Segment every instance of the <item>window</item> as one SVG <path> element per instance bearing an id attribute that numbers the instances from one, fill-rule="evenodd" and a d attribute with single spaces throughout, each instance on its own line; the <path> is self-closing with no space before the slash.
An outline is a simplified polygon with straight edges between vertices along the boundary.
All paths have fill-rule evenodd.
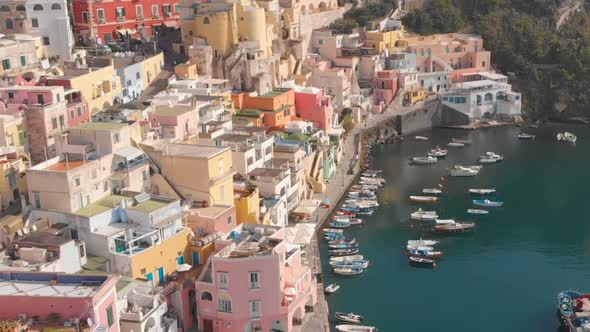
<path id="1" fill-rule="evenodd" d="M 61 128 L 62 128 L 66 126 L 65 124 L 65 120 L 64 115 L 60 115 L 59 118 L 60 129 Z"/>
<path id="2" fill-rule="evenodd" d="M 74 110 L 71 110 L 70 113 L 70 118 L 72 118 L 72 120 L 75 116 L 75 114 Z"/>
<path id="3" fill-rule="evenodd" d="M 82 245 L 80 245 L 79 248 L 79 254 L 81 258 L 85 257 L 86 256 L 85 253 L 85 247 Z"/>
<path id="4" fill-rule="evenodd" d="M 108 183 L 109 182 L 105 181 L 103 183 L 103 191 L 106 192 L 107 192 L 109 188 L 108 185 Z"/>
<path id="5" fill-rule="evenodd" d="M 203 24 L 210 24 L 210 21 L 208 17 L 205 17 L 203 20 Z"/>
<path id="6" fill-rule="evenodd" d="M 174 11 L 175 13 L 179 13 L 179 4 L 175 4 L 174 7 Z"/>
<path id="7" fill-rule="evenodd" d="M 218 280 L 219 288 L 224 289 L 228 289 L 229 278 L 229 274 L 226 272 L 218 272 Z"/>
<path id="8" fill-rule="evenodd" d="M 116 15 L 118 19 L 123 18 L 125 18 L 125 8 L 123 7 L 117 7 L 116 10 Z"/>
<path id="9" fill-rule="evenodd" d="M 26 55 L 21 55 L 20 58 L 21 66 L 26 66 L 27 62 L 27 60 Z"/>
<path id="10" fill-rule="evenodd" d="M 231 305 L 232 305 L 230 297 L 224 296 L 223 295 L 219 297 L 218 302 L 218 311 L 220 312 L 231 313 L 232 311 Z"/>
<path id="11" fill-rule="evenodd" d="M 258 289 L 261 287 L 260 284 L 260 272 L 249 272 L 249 289 Z"/>
<path id="12" fill-rule="evenodd" d="M 16 6 L 16 11 L 26 11 L 26 9 L 24 5 L 20 5 Z"/>
<path id="13" fill-rule="evenodd" d="M 323 39 L 319 39 L 318 43 L 320 44 L 318 45 L 323 45 L 324 41 L 323 43 Z"/>
<path id="14" fill-rule="evenodd" d="M 127 80 L 127 86 L 130 87 L 132 83 L 131 80 Z"/>
<path id="15" fill-rule="evenodd" d="M 14 99 L 14 92 L 8 92 L 8 98 L 10 99 Z"/>
<path id="16" fill-rule="evenodd" d="M 88 24 L 89 20 L 88 12 L 82 12 L 82 16 L 83 22 L 84 24 Z"/>
<path id="17" fill-rule="evenodd" d="M 81 183 L 81 178 L 79 177 L 77 177 L 73 179 L 74 181 L 74 183 L 75 187 L 79 187 Z"/>
<path id="18" fill-rule="evenodd" d="M 231 224 L 232 222 L 232 217 L 230 216 L 228 216 L 227 221 L 228 224 Z"/>
<path id="19" fill-rule="evenodd" d="M 152 16 L 157 18 L 158 16 L 159 18 L 159 13 L 158 6 L 156 5 L 152 5 Z"/>
<path id="20" fill-rule="evenodd" d="M 52 129 L 57 129 L 58 125 L 57 118 L 52 118 Z"/>
<path id="21" fill-rule="evenodd" d="M 34 11 L 41 11 L 43 10 L 43 6 L 39 4 L 36 4 L 33 8 Z"/>
<path id="22" fill-rule="evenodd" d="M 136 79 L 140 79 L 140 74 L 138 71 L 136 74 Z"/>
<path id="23" fill-rule="evenodd" d="M 206 291 L 201 294 L 201 300 L 207 301 L 211 301 L 213 300 L 212 296 L 213 295 L 209 292 Z"/>
<path id="24" fill-rule="evenodd" d="M 113 142 L 115 143 L 119 143 L 120 139 L 119 133 L 114 133 L 113 136 Z"/>
<path id="25" fill-rule="evenodd" d="M 261 312 L 261 301 L 259 300 L 252 300 L 254 301 L 249 301 L 250 317 L 251 318 L 260 318 L 262 317 Z"/>
<path id="26" fill-rule="evenodd" d="M 143 6 L 141 5 L 136 5 L 136 14 L 137 18 L 143 18 Z"/>
<path id="27" fill-rule="evenodd" d="M 60 5 L 56 3 L 54 3 L 53 5 L 52 3 L 51 9 L 54 10 L 61 10 L 61 5 Z"/>
<path id="28" fill-rule="evenodd" d="M 41 207 L 40 202 L 40 193 L 36 192 L 34 194 L 34 203 L 36 208 L 40 208 Z"/>
<path id="29" fill-rule="evenodd" d="M 43 41 L 43 45 L 50 45 L 50 40 L 48 36 L 44 36 L 42 37 Z"/>
<path id="30" fill-rule="evenodd" d="M 111 327 L 114 323 L 114 315 L 112 305 L 108 307 L 106 311 L 107 311 L 107 316 L 108 326 Z"/>
<path id="31" fill-rule="evenodd" d="M 5 6 L 1 6 L 0 8 L 0 12 L 9 12 L 11 11 L 9 7 L 4 5 Z"/>
<path id="32" fill-rule="evenodd" d="M 9 188 L 12 189 L 16 188 L 17 184 L 16 185 L 16 180 L 15 173 L 11 173 L 6 176 L 7 181 L 9 184 Z M 11 144 L 9 145 L 14 145 L 12 144 Z"/>
<path id="33" fill-rule="evenodd" d="M 13 23 L 11 19 L 7 19 L 5 23 L 6 27 L 6 29 L 12 29 L 14 28 Z"/>
<path id="34" fill-rule="evenodd" d="M 162 6 L 163 11 L 164 15 L 169 16 L 171 12 L 171 6 L 168 4 L 166 4 Z"/>
<path id="35" fill-rule="evenodd" d="M 105 13 L 103 8 L 99 8 L 98 10 L 97 8 L 97 16 L 100 24 L 101 20 L 103 23 L 105 19 Z"/>
<path id="36" fill-rule="evenodd" d="M 2 62 L 2 69 L 5 70 L 9 70 L 11 68 L 10 59 L 3 59 Z"/>

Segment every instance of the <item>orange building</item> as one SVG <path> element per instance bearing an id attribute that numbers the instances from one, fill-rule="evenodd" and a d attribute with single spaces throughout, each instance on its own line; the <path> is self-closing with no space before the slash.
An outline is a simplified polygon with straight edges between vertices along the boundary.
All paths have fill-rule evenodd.
<path id="1" fill-rule="evenodd" d="M 295 92 L 291 89 L 277 89 L 270 92 L 259 96 L 254 96 L 244 93 L 236 94 L 232 95 L 232 100 L 236 108 L 240 110 L 235 117 L 257 118 L 255 125 L 266 127 L 281 127 L 296 118 L 295 107 Z"/>

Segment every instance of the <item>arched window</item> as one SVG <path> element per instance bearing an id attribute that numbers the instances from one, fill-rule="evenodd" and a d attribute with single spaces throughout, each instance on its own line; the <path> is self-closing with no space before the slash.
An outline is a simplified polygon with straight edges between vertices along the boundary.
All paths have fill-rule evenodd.
<path id="1" fill-rule="evenodd" d="M 213 300 L 212 296 L 213 295 L 209 292 L 206 291 L 201 294 L 201 300 L 207 301 L 211 301 Z"/>
<path id="2" fill-rule="evenodd" d="M 61 5 L 60 5 L 56 3 L 54 3 L 53 5 L 52 3 L 51 9 L 54 10 L 61 10 Z"/>
<path id="3" fill-rule="evenodd" d="M 26 11 L 26 9 L 24 5 L 20 5 L 16 6 L 16 11 Z"/>
<path id="4" fill-rule="evenodd" d="M 7 6 L 5 5 L 0 7 L 0 12 L 10 12 L 10 8 Z"/>
<path id="5" fill-rule="evenodd" d="M 39 11 L 43 10 L 43 6 L 39 4 L 36 4 L 33 8 L 34 11 Z"/>
<path id="6" fill-rule="evenodd" d="M 489 102 L 493 101 L 493 97 L 492 93 L 487 93 L 486 95 L 485 93 L 484 100 Z"/>
<path id="7" fill-rule="evenodd" d="M 13 23 L 11 19 L 7 19 L 5 23 L 6 29 L 10 30 L 14 28 Z"/>
<path id="8" fill-rule="evenodd" d="M 203 21 L 203 24 L 210 24 L 210 21 L 208 17 L 205 17 Z"/>

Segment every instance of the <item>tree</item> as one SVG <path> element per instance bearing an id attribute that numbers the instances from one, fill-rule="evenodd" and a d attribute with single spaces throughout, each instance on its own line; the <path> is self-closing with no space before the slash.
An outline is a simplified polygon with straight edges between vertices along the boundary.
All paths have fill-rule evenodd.
<path id="1" fill-rule="evenodd" d="M 349 18 L 340 18 L 331 23 L 329 27 L 334 30 L 338 33 L 351 33 L 353 29 L 357 28 L 359 27 L 358 23 L 354 20 Z"/>

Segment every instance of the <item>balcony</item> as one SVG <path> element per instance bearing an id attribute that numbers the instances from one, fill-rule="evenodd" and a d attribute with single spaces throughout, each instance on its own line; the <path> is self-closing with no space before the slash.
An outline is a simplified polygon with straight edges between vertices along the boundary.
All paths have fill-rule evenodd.
<path id="1" fill-rule="evenodd" d="M 224 170 L 224 173 L 214 178 L 212 178 L 209 180 L 209 184 L 212 185 L 216 184 L 225 179 L 229 177 L 234 175 L 236 172 L 232 169 L 234 168 L 230 168 L 226 170 Z"/>
<path id="2" fill-rule="evenodd" d="M 172 17 L 172 13 L 170 12 L 165 12 L 164 15 L 165 18 L 169 18 Z"/>
<path id="3" fill-rule="evenodd" d="M 148 160 L 146 156 L 145 155 L 141 155 L 141 156 L 135 159 L 133 159 L 127 162 L 119 162 L 115 167 L 115 171 L 124 172 L 129 172 L 138 168 L 144 165 L 148 164 Z"/>
<path id="4" fill-rule="evenodd" d="M 98 24 L 106 24 L 106 22 L 104 18 L 99 18 L 98 20 Z"/>
<path id="5" fill-rule="evenodd" d="M 145 20 L 144 19 L 143 15 L 137 15 L 136 18 L 136 20 L 143 21 L 141 20 Z"/>
<path id="6" fill-rule="evenodd" d="M 152 19 L 159 19 L 160 17 L 160 15 L 158 14 L 153 14 L 152 17 Z"/>
<path id="7" fill-rule="evenodd" d="M 117 16 L 117 22 L 124 22 L 126 20 L 125 16 Z"/>

